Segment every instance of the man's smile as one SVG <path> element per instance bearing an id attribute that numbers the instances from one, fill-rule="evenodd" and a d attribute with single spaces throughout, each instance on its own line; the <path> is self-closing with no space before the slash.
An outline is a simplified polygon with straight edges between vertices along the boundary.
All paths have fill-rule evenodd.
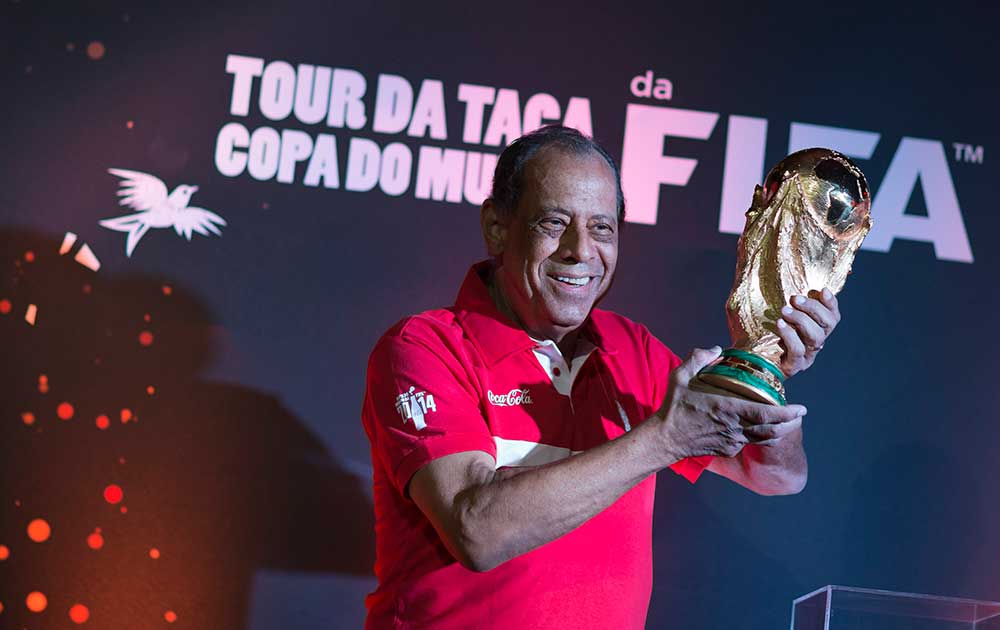
<path id="1" fill-rule="evenodd" d="M 588 286 L 588 285 L 599 276 L 582 276 L 549 274 L 548 278 L 555 280 L 558 284 L 570 289 L 581 289 Z"/>

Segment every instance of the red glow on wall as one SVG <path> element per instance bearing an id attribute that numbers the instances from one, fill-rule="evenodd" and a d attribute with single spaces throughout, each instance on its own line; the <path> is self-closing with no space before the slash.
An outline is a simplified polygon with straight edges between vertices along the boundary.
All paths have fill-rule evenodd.
<path id="1" fill-rule="evenodd" d="M 33 425 L 35 421 L 35 417 L 33 413 L 29 412 L 23 412 L 21 415 L 22 420 L 25 425 L 29 426 Z"/>
<path id="2" fill-rule="evenodd" d="M 26 598 L 26 605 L 29 610 L 33 612 L 39 613 L 45 610 L 48 604 L 46 596 L 42 593 L 38 591 L 32 591 Z"/>
<path id="3" fill-rule="evenodd" d="M 174 623 L 178 618 L 177 614 L 173 610 L 169 610 L 164 613 L 164 619 L 169 623 Z"/>
<path id="4" fill-rule="evenodd" d="M 60 419 L 65 421 L 69 420 L 73 417 L 74 413 L 74 408 L 69 402 L 63 402 L 58 405 L 57 410 L 57 414 Z"/>
<path id="5" fill-rule="evenodd" d="M 128 423 L 133 417 L 132 411 L 127 408 L 123 408 L 120 413 L 120 419 L 123 424 Z"/>
<path id="6" fill-rule="evenodd" d="M 153 344 L 154 338 L 153 334 L 149 331 L 142 331 L 139 335 L 139 342 L 142 346 L 147 347 Z"/>
<path id="7" fill-rule="evenodd" d="M 46 520 L 38 518 L 31 521 L 27 527 L 27 534 L 30 539 L 38 544 L 46 541 L 51 537 L 51 528 Z"/>
<path id="8" fill-rule="evenodd" d="M 69 611 L 69 616 L 72 621 L 77 624 L 82 624 L 88 621 L 90 615 L 89 610 L 87 607 L 81 604 L 74 604 Z"/>
<path id="9" fill-rule="evenodd" d="M 97 417 L 95 421 L 96 426 L 101 430 L 105 430 L 109 428 L 110 422 L 108 416 L 102 414 Z"/>
<path id="10" fill-rule="evenodd" d="M 49 385 L 47 375 L 41 374 L 38 378 L 38 386 L 39 392 L 44 394 L 49 392 Z"/>
<path id="11" fill-rule="evenodd" d="M 0 561 L 7 560 L 10 556 L 10 552 L 9 548 L 5 545 L 0 545 Z"/>
<path id="12" fill-rule="evenodd" d="M 90 548 L 94 550 L 98 550 L 102 548 L 104 544 L 104 540 L 103 537 L 98 530 L 90 534 L 87 538 L 87 544 Z"/>
<path id="13" fill-rule="evenodd" d="M 117 504 L 121 502 L 123 498 L 123 491 L 121 487 L 115 484 L 109 484 L 104 490 L 104 497 L 107 502 L 111 504 Z"/>
<path id="14" fill-rule="evenodd" d="M 151 548 L 149 552 L 150 559 L 151 558 L 155 560 L 155 559 L 159 559 L 161 554 L 160 555 L 160 551 L 156 548 Z"/>
<path id="15" fill-rule="evenodd" d="M 12 303 L 7 299 L 2 299 L 0 302 L 0 314 L 7 315 L 12 311 Z"/>

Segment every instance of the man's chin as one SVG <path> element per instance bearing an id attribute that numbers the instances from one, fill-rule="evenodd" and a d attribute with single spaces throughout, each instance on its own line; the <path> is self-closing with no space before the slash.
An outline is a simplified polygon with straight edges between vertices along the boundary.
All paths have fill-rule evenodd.
<path id="1" fill-rule="evenodd" d="M 577 329 L 584 324 L 590 312 L 590 308 L 584 311 L 574 309 L 574 312 L 561 312 L 551 317 L 550 322 L 553 328 L 563 331 L 569 331 Z"/>

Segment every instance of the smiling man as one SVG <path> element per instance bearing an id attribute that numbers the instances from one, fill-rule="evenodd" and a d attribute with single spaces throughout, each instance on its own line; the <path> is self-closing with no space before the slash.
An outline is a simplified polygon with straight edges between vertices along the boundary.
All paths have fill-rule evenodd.
<path id="1" fill-rule="evenodd" d="M 378 589 L 367 598 L 368 628 L 644 628 L 652 582 L 651 549 L 655 473 L 667 467 L 694 483 L 706 468 L 762 494 L 796 493 L 805 485 L 807 472 L 801 429 L 805 408 L 766 406 L 690 386 L 695 373 L 719 356 L 719 349 L 697 350 L 683 363 L 642 325 L 594 306 L 612 285 L 625 209 L 617 165 L 604 149 L 575 130 L 552 125 L 522 137 L 507 148 L 498 160 L 491 197 L 482 204 L 481 227 L 491 259 L 471 267 L 454 306 L 407 317 L 379 339 L 369 362 L 362 421 L 372 445 Z M 796 300 L 784 312 L 782 369 L 788 376 L 809 366 L 840 318 L 835 297 L 825 292 Z"/>

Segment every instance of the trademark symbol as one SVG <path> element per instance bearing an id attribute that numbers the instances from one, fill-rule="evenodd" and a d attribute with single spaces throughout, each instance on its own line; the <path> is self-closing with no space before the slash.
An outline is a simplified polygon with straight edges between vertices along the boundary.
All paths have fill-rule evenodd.
<path id="1" fill-rule="evenodd" d="M 955 152 L 954 157 L 955 161 L 976 164 L 982 164 L 984 159 L 984 148 L 981 146 L 975 146 L 970 144 L 954 142 L 953 147 Z"/>

